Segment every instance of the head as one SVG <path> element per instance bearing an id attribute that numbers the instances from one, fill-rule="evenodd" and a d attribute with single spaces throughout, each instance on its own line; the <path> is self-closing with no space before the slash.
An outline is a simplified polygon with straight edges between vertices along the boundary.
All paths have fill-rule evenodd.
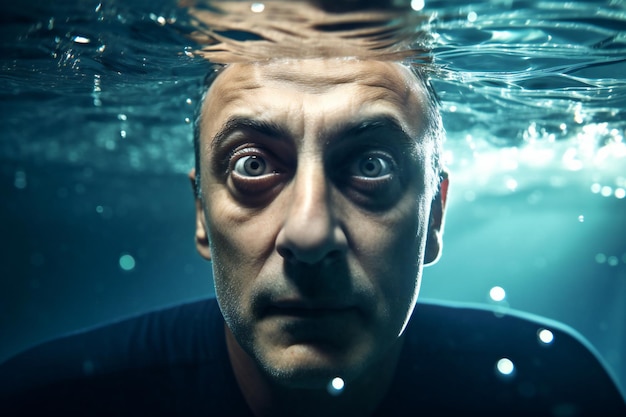
<path id="1" fill-rule="evenodd" d="M 423 265 L 438 258 L 447 180 L 438 163 L 443 131 L 437 107 L 421 73 L 399 63 L 350 59 L 309 59 L 230 64 L 217 75 L 205 94 L 196 127 L 196 169 L 190 175 L 196 189 L 196 244 L 200 255 L 212 261 L 217 298 L 227 324 L 227 333 L 268 379 L 278 384 L 303 388 L 322 386 L 337 374 L 349 383 L 399 349 L 403 331 L 416 303 Z"/>

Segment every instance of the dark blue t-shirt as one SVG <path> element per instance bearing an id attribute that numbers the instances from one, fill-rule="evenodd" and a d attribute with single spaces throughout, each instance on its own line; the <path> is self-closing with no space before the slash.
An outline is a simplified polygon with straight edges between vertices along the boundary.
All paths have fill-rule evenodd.
<path id="1" fill-rule="evenodd" d="M 0 415 L 62 415 L 66 416 L 113 415 L 251 416 L 231 369 L 224 340 L 224 321 L 215 299 L 208 299 L 152 312 L 50 341 L 18 355 L 0 366 Z M 376 414 L 380 416 L 410 415 L 553 416 L 626 416 L 626 403 L 598 357 L 580 337 L 560 324 L 532 319 L 524 315 L 466 306 L 419 302 L 406 331 L 406 341 L 393 383 Z"/>

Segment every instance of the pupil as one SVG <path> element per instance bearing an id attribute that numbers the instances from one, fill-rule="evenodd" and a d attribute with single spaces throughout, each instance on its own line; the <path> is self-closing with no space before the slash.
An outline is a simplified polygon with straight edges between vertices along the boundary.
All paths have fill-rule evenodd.
<path id="1" fill-rule="evenodd" d="M 362 163 L 361 168 L 364 175 L 372 177 L 377 175 L 380 173 L 381 169 L 380 165 L 377 160 L 374 159 L 370 157 Z"/>
<path id="2" fill-rule="evenodd" d="M 244 166 L 247 174 L 252 175 L 261 175 L 265 168 L 265 163 L 262 159 L 258 159 L 256 156 L 252 156 L 246 160 Z"/>

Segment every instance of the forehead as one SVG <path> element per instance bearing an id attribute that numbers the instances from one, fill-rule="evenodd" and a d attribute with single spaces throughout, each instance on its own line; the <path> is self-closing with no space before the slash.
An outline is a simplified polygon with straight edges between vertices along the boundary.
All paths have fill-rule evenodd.
<path id="1" fill-rule="evenodd" d="M 408 134 L 417 136 L 425 114 L 426 100 L 425 90 L 409 69 L 399 63 L 348 59 L 311 59 L 306 60 L 278 60 L 259 63 L 240 63 L 228 65 L 216 79 L 207 93 L 202 111 L 203 121 L 201 128 L 204 136 L 211 136 L 231 118 L 242 117 L 259 119 L 290 124 L 298 131 L 319 124 L 343 124 L 348 120 L 382 115 L 395 118 Z"/>
<path id="2" fill-rule="evenodd" d="M 280 85 L 286 88 L 290 87 L 298 87 L 304 89 L 303 92 L 312 93 L 322 93 L 345 84 L 358 83 L 369 85 L 377 85 L 401 92 L 405 92 L 412 84 L 408 81 L 411 76 L 409 70 L 399 63 L 368 60 L 344 59 L 314 59 L 292 60 L 288 59 L 244 64 L 232 64 L 224 70 L 217 85 L 231 82 L 242 83 L 251 88 L 259 82 L 264 86 L 268 83 L 276 87 Z"/>

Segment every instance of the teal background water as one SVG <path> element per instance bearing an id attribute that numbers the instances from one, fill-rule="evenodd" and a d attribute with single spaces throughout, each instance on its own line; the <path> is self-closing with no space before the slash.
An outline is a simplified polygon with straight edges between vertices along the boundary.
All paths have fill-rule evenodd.
<path id="1" fill-rule="evenodd" d="M 191 29 L 186 13 L 172 1 L 30 1 L 0 3 L 0 246 L 0 360 L 31 344 L 85 326 L 212 293 L 210 267 L 197 256 L 193 244 L 193 199 L 185 173 L 193 166 L 191 122 L 207 64 L 190 53 L 196 46 L 185 36 Z M 626 114 L 626 5 L 623 1 L 563 2 L 508 1 L 458 2 L 427 2 L 423 11 L 437 14 L 433 21 L 435 63 L 443 68 L 434 83 L 440 95 L 448 136 L 445 155 L 452 183 L 441 262 L 426 269 L 420 297 L 493 304 L 534 313 L 566 323 L 590 340 L 626 391 Z M 501 302 L 489 297 L 492 287 L 502 287 L 507 295 Z"/>

